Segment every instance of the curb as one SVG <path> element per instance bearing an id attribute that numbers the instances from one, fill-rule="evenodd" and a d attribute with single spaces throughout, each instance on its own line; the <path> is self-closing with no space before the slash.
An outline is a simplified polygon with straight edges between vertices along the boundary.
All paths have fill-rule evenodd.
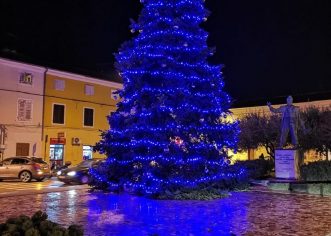
<path id="1" fill-rule="evenodd" d="M 307 195 L 312 196 L 316 196 L 331 197 L 331 182 L 315 182 L 288 180 L 254 180 L 250 182 L 254 187 L 250 191 L 270 193 L 289 194 Z"/>

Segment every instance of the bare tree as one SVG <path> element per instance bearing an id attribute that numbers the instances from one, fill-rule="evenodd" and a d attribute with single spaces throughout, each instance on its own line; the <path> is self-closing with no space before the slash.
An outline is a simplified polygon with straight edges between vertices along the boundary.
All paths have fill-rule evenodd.
<path id="1" fill-rule="evenodd" d="M 301 112 L 301 116 L 305 124 L 306 132 L 303 132 L 303 130 L 299 130 L 299 135 L 300 145 L 302 149 L 307 150 L 314 150 L 319 153 L 325 156 L 326 159 L 328 159 L 328 153 L 331 148 L 331 111 L 330 107 L 322 109 L 318 109 L 317 107 L 309 107 Z"/>
<path id="2" fill-rule="evenodd" d="M 243 150 L 254 149 L 260 147 L 264 147 L 271 158 L 274 158 L 275 148 L 278 144 L 280 132 L 280 117 L 276 115 L 267 116 L 255 113 L 249 114 L 241 120 L 240 125 L 241 131 L 239 143 L 239 149 Z M 323 155 L 328 159 L 328 153 L 331 149 L 331 111 L 330 107 L 322 109 L 315 107 L 310 107 L 299 112 L 305 127 L 299 127 L 298 134 L 299 146 L 303 151 L 314 150 Z"/>
<path id="3" fill-rule="evenodd" d="M 238 147 L 243 150 L 254 149 L 260 147 L 264 147 L 272 159 L 274 159 L 276 143 L 279 138 L 280 132 L 280 117 L 277 115 L 273 115 L 268 117 L 265 115 L 261 115 L 256 113 L 252 113 L 243 118 L 240 123 L 241 132 Z"/>

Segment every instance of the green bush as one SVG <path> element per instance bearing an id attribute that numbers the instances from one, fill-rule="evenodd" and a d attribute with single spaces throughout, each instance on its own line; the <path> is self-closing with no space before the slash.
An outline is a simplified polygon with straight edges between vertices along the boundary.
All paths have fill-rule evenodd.
<path id="1" fill-rule="evenodd" d="M 265 177 L 270 175 L 270 173 L 274 168 L 274 161 L 270 160 L 260 159 L 255 159 L 257 160 L 238 161 L 233 165 L 240 169 L 241 168 L 245 169 L 247 173 L 247 177 L 250 179 L 260 179 L 265 178 Z"/>
<path id="2" fill-rule="evenodd" d="M 72 225 L 67 229 L 63 227 L 56 223 L 47 220 L 48 217 L 47 214 L 41 211 L 37 211 L 31 218 L 27 216 L 23 215 L 15 218 L 10 218 L 4 223 L 0 224 L 0 235 L 7 236 L 13 236 L 11 235 L 20 236 L 79 236 L 83 235 L 83 230 L 80 226 L 76 225 Z"/>
<path id="3" fill-rule="evenodd" d="M 307 181 L 331 181 L 331 161 L 316 161 L 318 162 L 313 162 L 306 164 L 302 165 L 300 169 L 301 173 L 301 179 Z"/>
<path id="4" fill-rule="evenodd" d="M 222 191 L 218 189 L 209 187 L 209 188 L 202 189 L 196 188 L 193 189 L 187 188 L 178 189 L 177 191 L 173 192 L 169 191 L 165 191 L 164 194 L 158 195 L 156 198 L 160 200 L 210 200 L 222 198 L 228 195 L 227 192 Z"/>
<path id="5" fill-rule="evenodd" d="M 222 198 L 228 196 L 228 191 L 237 191 L 246 190 L 249 186 L 249 179 L 245 170 L 242 174 L 238 175 L 236 174 L 241 173 L 243 167 L 238 165 L 230 165 L 223 168 L 222 174 L 226 174 L 224 178 L 219 180 L 212 183 L 208 183 L 200 184 L 194 187 L 173 186 L 169 186 L 165 191 L 161 192 L 156 195 L 150 197 L 158 199 L 183 200 L 209 200 Z"/>

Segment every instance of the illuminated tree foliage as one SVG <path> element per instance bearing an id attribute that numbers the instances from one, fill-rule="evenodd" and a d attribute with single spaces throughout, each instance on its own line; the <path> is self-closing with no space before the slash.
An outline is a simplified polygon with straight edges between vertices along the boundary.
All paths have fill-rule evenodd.
<path id="1" fill-rule="evenodd" d="M 227 173 L 222 170 L 226 166 L 229 149 L 236 150 L 237 140 L 239 134 L 238 123 L 230 119 L 229 114 L 230 98 L 223 90 L 223 83 L 221 71 L 221 66 L 208 65 L 207 58 L 214 53 L 207 45 L 207 33 L 199 25 L 207 19 L 208 12 L 204 7 L 204 0 L 144 0 L 142 11 L 137 23 L 132 21 L 131 30 L 135 35 L 134 39 L 123 44 L 116 56 L 116 66 L 124 82 L 124 88 L 118 92 L 122 100 L 118 104 L 118 109 L 109 119 L 111 129 L 103 134 L 103 138 L 97 145 L 96 149 L 108 157 L 106 162 L 98 168 L 90 171 L 93 177 L 92 185 L 96 188 L 115 190 L 127 189 L 144 194 L 155 194 L 184 187 L 189 188 L 210 185 L 218 181 L 241 174 L 242 173 Z"/>

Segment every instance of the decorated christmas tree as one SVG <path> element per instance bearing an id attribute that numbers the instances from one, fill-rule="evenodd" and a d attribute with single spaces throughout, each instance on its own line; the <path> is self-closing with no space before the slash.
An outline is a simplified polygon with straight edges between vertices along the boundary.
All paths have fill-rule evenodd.
<path id="1" fill-rule="evenodd" d="M 209 65 L 207 59 L 214 51 L 207 46 L 208 34 L 200 27 L 201 23 L 207 20 L 208 12 L 204 7 L 204 0 L 141 0 L 143 8 L 137 23 L 132 21 L 131 30 L 135 35 L 134 39 L 123 44 L 116 56 L 116 66 L 124 83 L 123 89 L 117 92 L 121 99 L 116 112 L 109 117 L 110 129 L 102 134 L 103 138 L 96 146 L 97 151 L 107 154 L 107 161 L 97 169 L 91 170 L 93 178 L 92 185 L 96 188 L 116 190 L 127 189 L 145 194 L 157 194 L 166 191 L 174 191 L 181 188 L 197 188 L 201 185 L 206 186 L 241 173 L 231 174 L 224 172 L 224 166 L 228 165 L 228 150 L 236 150 L 237 140 L 239 132 L 238 123 L 229 118 L 230 99 L 227 93 L 223 91 L 224 84 L 222 79 L 221 66 Z"/>

